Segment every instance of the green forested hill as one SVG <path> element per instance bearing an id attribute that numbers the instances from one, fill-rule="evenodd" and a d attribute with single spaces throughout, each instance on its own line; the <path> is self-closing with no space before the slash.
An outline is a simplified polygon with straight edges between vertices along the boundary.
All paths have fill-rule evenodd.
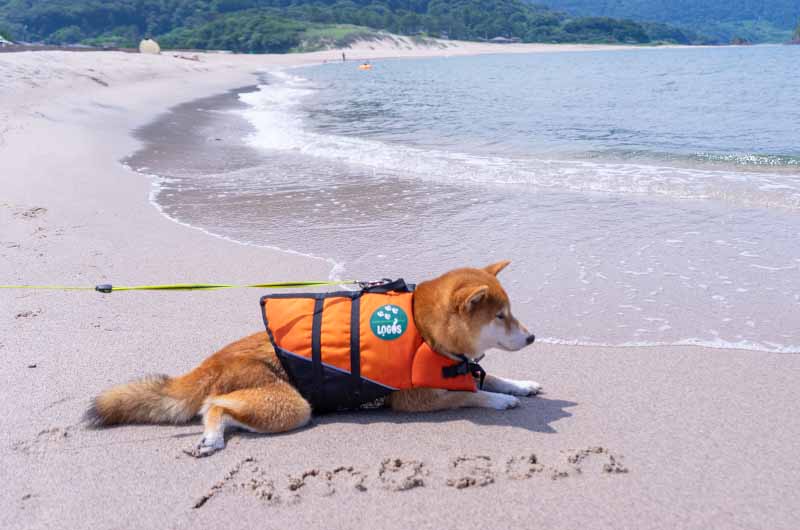
<path id="1" fill-rule="evenodd" d="M 800 18 L 800 0 L 532 0 L 537 3 L 575 15 L 586 16 L 606 16 L 667 23 L 694 29 L 727 41 L 734 37 L 740 37 L 756 41 L 786 41 Z"/>
<path id="2" fill-rule="evenodd" d="M 530 42 L 603 42 L 648 43 L 655 41 L 686 43 L 703 41 L 697 34 L 660 24 L 640 24 L 627 20 L 593 17 L 572 17 L 520 0 L 185 0 L 0 0 L 0 31 L 18 40 L 120 46 L 131 46 L 144 36 L 156 36 L 166 47 L 221 48 L 244 52 L 285 51 L 296 49 L 314 39 L 319 44 L 366 35 L 372 30 L 386 30 L 398 34 L 441 36 L 469 40 L 514 37 Z"/>

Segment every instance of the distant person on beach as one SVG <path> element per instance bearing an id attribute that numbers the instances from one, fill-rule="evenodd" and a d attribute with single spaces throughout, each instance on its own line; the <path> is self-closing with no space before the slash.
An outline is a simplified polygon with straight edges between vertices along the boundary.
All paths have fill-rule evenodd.
<path id="1" fill-rule="evenodd" d="M 342 62 L 346 62 L 346 56 L 345 52 L 342 52 Z"/>

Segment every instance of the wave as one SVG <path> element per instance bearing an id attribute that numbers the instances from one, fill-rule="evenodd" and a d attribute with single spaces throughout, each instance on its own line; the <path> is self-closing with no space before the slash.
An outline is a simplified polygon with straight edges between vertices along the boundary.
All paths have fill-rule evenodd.
<path id="1" fill-rule="evenodd" d="M 305 79 L 281 70 L 257 91 L 238 95 L 249 107 L 241 112 L 256 130 L 247 140 L 252 146 L 278 152 L 277 156 L 255 158 L 257 165 L 211 173 L 193 174 L 186 178 L 153 175 L 160 171 L 141 166 L 135 170 L 151 178 L 151 202 L 164 215 L 175 222 L 236 243 L 264 247 L 324 261 L 331 265 L 330 279 L 341 279 L 345 266 L 358 268 L 358 256 L 364 252 L 337 253 L 328 243 L 336 242 L 324 232 L 316 243 L 298 242 L 296 229 L 283 238 L 263 226 L 256 231 L 230 230 L 230 225 L 215 223 L 213 216 L 217 198 L 234 197 L 262 190 L 282 196 L 284 185 L 294 189 L 293 175 L 324 172 L 338 182 L 343 163 L 358 166 L 358 185 L 371 181 L 364 167 L 374 169 L 374 175 L 438 181 L 491 183 L 481 189 L 491 194 L 493 185 L 507 185 L 516 188 L 593 191 L 615 194 L 637 193 L 681 199 L 718 198 L 740 204 L 775 204 L 783 208 L 798 208 L 798 175 L 778 174 L 780 163 L 765 169 L 722 170 L 738 162 L 714 154 L 708 155 L 710 163 L 689 160 L 693 155 L 664 154 L 655 158 L 643 151 L 591 152 L 563 155 L 562 159 L 523 158 L 517 155 L 484 156 L 332 134 L 310 128 L 313 118 L 304 115 L 304 99 L 318 93 L 319 88 Z M 694 346 L 800 355 L 800 347 L 790 334 L 781 334 L 780 345 L 769 340 L 780 336 L 775 329 L 742 334 L 723 333 L 728 340 L 706 335 L 706 329 L 689 327 L 659 335 L 646 335 L 652 341 L 641 341 L 642 334 L 574 335 L 570 327 L 549 326 L 552 336 L 538 339 L 543 343 L 596 347 L 667 347 Z M 210 213 L 186 219 L 169 196 L 196 189 L 206 191 L 210 200 L 206 201 Z M 324 192 L 315 180 L 303 188 L 312 203 Z M 797 265 L 779 267 L 751 264 L 775 273 L 796 269 Z M 556 201 L 581 198 L 547 195 Z M 753 210 L 744 215 L 763 216 L 765 212 Z M 759 254 L 748 250 L 748 258 Z M 190 193 L 183 200 L 196 198 Z M 783 165 L 793 167 L 789 160 Z"/>
<path id="2" fill-rule="evenodd" d="M 241 112 L 257 131 L 246 139 L 254 147 L 272 150 L 293 151 L 305 155 L 363 167 L 393 175 L 449 182 L 470 182 L 525 186 L 537 189 L 641 195 L 677 199 L 713 199 L 744 206 L 769 207 L 800 209 L 800 177 L 789 174 L 676 167 L 633 162 L 611 163 L 592 160 L 578 160 L 494 157 L 415 147 L 347 136 L 322 134 L 306 128 L 299 107 L 303 98 L 312 95 L 316 89 L 307 79 L 281 71 L 272 73 L 275 83 L 260 86 L 258 91 L 240 94 L 240 99 L 250 107 Z M 701 155 L 709 158 L 721 155 Z"/>
<path id="3" fill-rule="evenodd" d="M 124 161 L 120 163 L 125 169 L 142 175 L 150 180 L 150 185 L 149 201 L 161 215 L 173 222 L 185 227 L 197 230 L 207 235 L 241 245 L 263 248 L 287 254 L 324 262 L 330 266 L 328 277 L 329 282 L 343 280 L 344 264 L 331 258 L 323 257 L 309 253 L 301 252 L 286 248 L 249 241 L 245 241 L 220 234 L 206 228 L 186 222 L 169 213 L 158 200 L 160 194 L 167 184 L 174 183 L 176 179 L 152 173 L 149 167 L 141 167 L 135 168 Z"/>
<path id="4" fill-rule="evenodd" d="M 730 163 L 742 166 L 767 167 L 778 168 L 800 168 L 800 156 L 778 155 L 751 153 L 731 153 L 727 154 L 713 153 L 696 153 L 691 157 L 699 161 Z"/>
<path id="5" fill-rule="evenodd" d="M 538 343 L 568 346 L 589 347 L 629 348 L 668 347 L 685 346 L 727 350 L 739 350 L 754 351 L 777 354 L 800 354 L 800 345 L 782 345 L 778 344 L 745 340 L 737 341 L 728 341 L 721 339 L 708 340 L 693 338 L 662 342 L 652 341 L 629 341 L 616 344 L 548 337 L 537 338 Z"/>
<path id="6" fill-rule="evenodd" d="M 711 168 L 719 167 L 730 169 L 732 165 L 742 170 L 761 171 L 765 168 L 777 171 L 784 170 L 796 173 L 800 168 L 800 156 L 776 154 L 733 152 L 727 153 L 702 151 L 690 153 L 655 151 L 647 149 L 609 149 L 605 150 L 592 150 L 573 155 L 579 159 L 623 161 L 622 162 L 646 160 L 650 165 L 662 165 L 666 164 L 685 165 L 689 164 L 700 165 Z"/>

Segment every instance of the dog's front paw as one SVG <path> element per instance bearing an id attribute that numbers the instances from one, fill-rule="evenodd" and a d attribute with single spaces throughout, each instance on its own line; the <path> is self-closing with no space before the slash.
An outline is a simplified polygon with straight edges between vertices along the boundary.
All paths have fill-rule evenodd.
<path id="1" fill-rule="evenodd" d="M 184 453 L 195 458 L 201 458 L 209 456 L 220 450 L 225 448 L 225 443 L 224 439 L 221 435 L 220 437 L 204 437 L 196 447 L 190 450 L 184 450 Z"/>
<path id="2" fill-rule="evenodd" d="M 539 383 L 532 381 L 509 381 L 511 384 L 509 393 L 516 396 L 532 396 L 537 394 L 541 391 L 542 387 Z"/>
<path id="3" fill-rule="evenodd" d="M 510 395 L 495 393 L 489 393 L 487 404 L 488 406 L 497 410 L 504 410 L 514 408 L 520 405 L 520 401 L 515 397 Z"/>

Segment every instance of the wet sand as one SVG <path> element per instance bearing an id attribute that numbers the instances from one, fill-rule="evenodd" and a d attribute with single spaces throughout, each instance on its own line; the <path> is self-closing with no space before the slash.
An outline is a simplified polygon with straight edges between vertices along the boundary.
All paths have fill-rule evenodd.
<path id="1" fill-rule="evenodd" d="M 796 528 L 800 506 L 795 493 L 800 483 L 800 468 L 793 450 L 800 435 L 796 412 L 800 356 L 698 348 L 591 348 L 539 345 L 515 354 L 491 353 L 484 365 L 491 373 L 542 382 L 546 392 L 509 411 L 466 410 L 408 416 L 383 410 L 319 417 L 310 428 L 279 436 L 231 435 L 226 451 L 199 461 L 183 454 L 200 439 L 201 425 L 124 427 L 89 431 L 79 420 L 91 396 L 109 385 L 155 372 L 181 373 L 224 344 L 260 328 L 257 291 L 235 290 L 195 293 L 121 293 L 0 291 L 0 350 L 3 362 L 0 414 L 5 418 L 0 444 L 6 486 L 0 495 L 2 528 L 182 528 L 211 527 L 450 528 L 472 525 L 502 528 Z M 327 277 L 331 267 L 324 261 L 236 244 L 169 221 L 148 202 L 152 183 L 118 163 L 141 145 L 131 134 L 174 105 L 257 83 L 253 71 L 274 64 L 319 60 L 315 57 L 204 56 L 199 63 L 167 57 L 49 52 L 35 55 L 5 54 L 0 61 L 5 96 L 0 103 L 0 271 L 3 282 L 72 284 L 213 281 L 247 282 Z"/>

